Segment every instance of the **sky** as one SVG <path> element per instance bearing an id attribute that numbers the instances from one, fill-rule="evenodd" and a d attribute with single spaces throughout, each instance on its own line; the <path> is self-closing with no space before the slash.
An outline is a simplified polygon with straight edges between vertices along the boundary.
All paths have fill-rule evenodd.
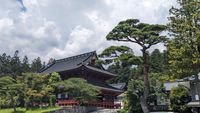
<path id="1" fill-rule="evenodd" d="M 74 55 L 92 51 L 96 50 L 98 54 L 99 53 L 109 46 L 114 45 L 126 45 L 131 47 L 136 55 L 140 55 L 141 54 L 140 50 L 141 48 L 135 44 L 129 43 L 123 43 L 112 41 L 106 41 L 106 36 L 120 21 L 132 18 L 141 20 L 141 22 L 153 24 L 166 24 L 168 20 L 166 19 L 169 15 L 169 9 L 176 4 L 176 0 L 0 0 L 0 54 L 6 53 L 13 56 L 15 50 L 19 50 L 20 57 L 27 55 L 31 59 L 38 57 L 47 62 L 49 58 L 54 58 L 56 59 L 68 57 Z M 162 51 L 164 49 L 163 44 L 158 44 L 160 45 L 153 46 L 151 50 L 158 48 Z"/>

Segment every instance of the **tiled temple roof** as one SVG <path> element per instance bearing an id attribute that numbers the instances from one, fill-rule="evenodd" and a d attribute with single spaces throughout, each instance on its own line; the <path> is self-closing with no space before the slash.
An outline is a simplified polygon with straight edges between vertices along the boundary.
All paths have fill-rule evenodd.
<path id="1" fill-rule="evenodd" d="M 104 70 L 105 69 L 102 69 L 90 66 L 89 63 L 94 57 L 97 58 L 96 52 L 95 51 L 91 51 L 93 52 L 90 52 L 74 56 L 62 59 L 56 60 L 50 65 L 41 71 L 41 73 L 46 73 L 61 72 L 69 70 L 78 68 L 82 66 L 84 66 L 89 69 L 97 72 L 105 74 L 105 75 L 116 76 L 116 75 Z"/>

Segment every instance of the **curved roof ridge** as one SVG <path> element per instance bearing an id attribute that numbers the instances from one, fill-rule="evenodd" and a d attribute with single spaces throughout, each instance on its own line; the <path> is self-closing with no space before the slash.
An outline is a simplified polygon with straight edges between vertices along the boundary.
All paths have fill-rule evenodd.
<path id="1" fill-rule="evenodd" d="M 92 70 L 93 70 L 107 74 L 113 76 L 117 76 L 117 75 L 112 73 L 108 71 L 97 68 L 87 65 L 83 65 L 86 67 Z"/>
<path id="2" fill-rule="evenodd" d="M 51 67 L 59 63 L 70 62 L 70 60 L 74 60 L 84 57 L 86 58 L 82 59 L 84 60 L 80 62 L 76 62 L 78 63 L 73 65 L 77 65 L 76 66 L 81 64 L 87 61 L 92 55 L 96 55 L 96 51 L 93 51 L 89 52 L 81 54 L 68 57 L 56 60 L 51 64 L 43 69 L 39 71 L 41 72 L 40 73 L 45 71 L 49 69 L 49 68 L 53 68 Z"/>
<path id="3" fill-rule="evenodd" d="M 91 51 L 93 52 L 89 52 L 81 54 L 68 57 L 56 60 L 54 61 L 56 62 L 60 62 L 70 60 L 81 57 L 82 56 L 86 55 L 90 54 L 88 55 L 96 54 L 96 51 Z"/>

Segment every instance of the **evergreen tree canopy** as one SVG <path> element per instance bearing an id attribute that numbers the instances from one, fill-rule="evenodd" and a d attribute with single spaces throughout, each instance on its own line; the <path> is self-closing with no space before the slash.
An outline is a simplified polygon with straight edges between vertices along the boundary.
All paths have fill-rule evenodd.
<path id="1" fill-rule="evenodd" d="M 177 0 L 180 7 L 177 8 L 173 7 L 169 10 L 171 15 L 169 18 L 170 21 L 168 25 L 168 28 L 173 38 L 168 44 L 169 58 L 169 62 L 171 71 L 175 78 L 182 78 L 187 76 L 196 75 L 199 73 L 200 69 L 200 41 L 200 2 L 197 0 Z"/>
<path id="2" fill-rule="evenodd" d="M 43 67 L 42 62 L 40 58 L 40 57 L 37 58 L 32 61 L 31 67 L 31 71 L 34 72 L 39 72 L 42 68 Z"/>
<path id="3" fill-rule="evenodd" d="M 189 108 L 187 107 L 187 103 L 191 101 L 189 94 L 189 89 L 186 87 L 182 85 L 178 85 L 180 86 L 171 89 L 169 97 L 170 99 L 170 104 L 171 108 L 175 111 L 177 111 L 181 113 L 185 113 Z"/>
<path id="4" fill-rule="evenodd" d="M 63 80 L 65 81 L 59 83 L 58 85 L 64 86 L 64 90 L 68 92 L 68 94 L 73 95 L 73 98 L 77 101 L 78 101 L 80 105 L 85 104 L 83 103 L 89 100 L 93 100 L 96 99 L 96 98 L 99 93 L 99 89 L 92 85 L 87 83 L 87 81 L 81 78 L 70 78 L 66 80 Z"/>
<path id="5" fill-rule="evenodd" d="M 22 61 L 22 66 L 21 69 L 22 67 L 22 72 L 30 72 L 30 68 L 29 61 L 27 56 L 24 56 L 23 60 Z"/>
<path id="6" fill-rule="evenodd" d="M 8 104 L 12 106 L 14 110 L 14 112 L 16 111 L 16 107 L 19 103 L 18 98 L 19 100 L 19 96 L 22 91 L 22 84 L 17 82 L 16 80 L 8 76 L 4 76 L 6 77 L 1 77 L 0 80 L 0 98 L 5 97 L 4 99 L 8 102 Z"/>
<path id="7" fill-rule="evenodd" d="M 103 64 L 108 65 L 109 65 L 107 70 L 111 72 L 119 75 L 118 77 L 110 81 L 110 82 L 114 82 L 116 83 L 121 82 L 125 82 L 127 83 L 129 78 L 134 76 L 133 74 L 134 68 L 139 67 L 137 66 L 141 65 L 142 61 L 141 57 L 135 56 L 131 48 L 130 48 L 126 46 L 111 46 L 107 48 L 99 55 L 101 59 L 102 57 L 103 63 Z"/>
<path id="8" fill-rule="evenodd" d="M 162 53 L 158 50 L 160 49 L 155 49 L 151 54 L 149 57 L 150 57 L 149 60 L 149 72 L 158 73 L 160 73 L 164 71 L 164 66 L 165 64 L 164 59 L 165 61 L 164 54 L 165 53 Z"/>
<path id="9" fill-rule="evenodd" d="M 127 19 L 127 20 L 119 22 L 119 24 L 111 31 L 109 33 L 106 37 L 107 40 L 121 41 L 124 42 L 130 42 L 138 44 L 142 48 L 141 50 L 142 54 L 143 66 L 144 84 L 144 95 L 140 97 L 140 101 L 142 109 L 144 113 L 149 113 L 147 102 L 147 98 L 149 93 L 149 89 L 148 70 L 148 52 L 147 50 L 152 46 L 159 43 L 168 41 L 166 37 L 161 35 L 161 33 L 167 28 L 163 25 L 142 23 L 140 23 L 138 19 Z"/>

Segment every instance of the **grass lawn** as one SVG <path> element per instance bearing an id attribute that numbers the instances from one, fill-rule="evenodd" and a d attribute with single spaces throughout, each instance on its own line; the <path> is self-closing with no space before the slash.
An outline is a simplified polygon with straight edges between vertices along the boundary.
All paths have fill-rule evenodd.
<path id="1" fill-rule="evenodd" d="M 6 109 L 0 109 L 0 113 L 40 113 L 47 111 L 57 110 L 61 108 L 59 107 L 53 107 L 49 108 L 45 108 L 39 109 L 40 108 L 28 110 L 26 112 L 25 108 L 17 108 L 17 110 L 18 111 L 14 112 L 12 108 Z"/>

